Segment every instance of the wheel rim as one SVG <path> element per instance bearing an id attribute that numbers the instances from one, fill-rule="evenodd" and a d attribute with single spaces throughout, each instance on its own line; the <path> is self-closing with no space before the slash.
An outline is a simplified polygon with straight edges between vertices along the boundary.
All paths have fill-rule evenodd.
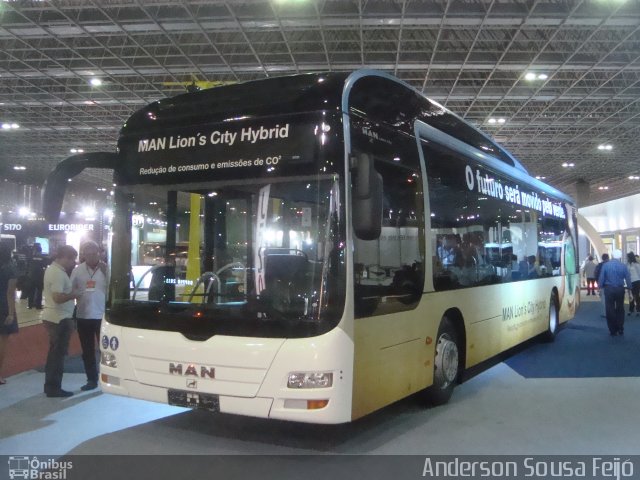
<path id="1" fill-rule="evenodd" d="M 443 333 L 438 340 L 435 363 L 436 369 L 436 379 L 441 388 L 446 388 L 455 381 L 458 373 L 459 358 L 457 345 L 447 333 Z"/>
<path id="2" fill-rule="evenodd" d="M 549 330 L 551 333 L 555 333 L 557 328 L 558 322 L 557 309 L 556 311 L 555 303 L 553 297 L 552 298 L 550 302 L 549 313 Z"/>

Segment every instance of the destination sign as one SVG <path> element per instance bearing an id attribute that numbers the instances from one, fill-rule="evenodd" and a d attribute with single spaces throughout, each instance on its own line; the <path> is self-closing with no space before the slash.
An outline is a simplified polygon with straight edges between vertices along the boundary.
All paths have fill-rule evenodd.
<path id="1" fill-rule="evenodd" d="M 327 150 L 339 145 L 337 138 L 341 133 L 339 123 L 331 123 L 330 116 L 315 113 L 269 119 L 241 119 L 210 125 L 201 125 L 180 127 L 159 135 L 157 131 L 143 136 L 121 138 L 120 149 L 127 159 L 119 171 L 118 184 L 140 183 L 157 184 L 282 175 L 317 173 Z M 335 161 L 335 153 L 330 160 Z"/>

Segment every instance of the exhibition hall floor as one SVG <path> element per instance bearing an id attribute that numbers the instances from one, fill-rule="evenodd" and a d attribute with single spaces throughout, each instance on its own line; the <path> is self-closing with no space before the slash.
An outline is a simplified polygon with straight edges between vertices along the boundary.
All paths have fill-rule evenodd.
<path id="1" fill-rule="evenodd" d="M 194 411 L 109 395 L 96 391 L 85 393 L 79 390 L 86 380 L 78 358 L 69 359 L 62 386 L 76 394 L 68 399 L 47 398 L 42 394 L 43 372 L 32 370 L 9 377 L 6 385 L 0 386 L 0 455 L 129 454 L 397 454 L 511 454 L 542 455 L 546 454 L 625 455 L 637 454 L 640 443 L 640 431 L 635 420 L 640 414 L 640 317 L 627 317 L 624 337 L 610 337 L 598 304 L 584 297 L 578 316 L 558 334 L 555 343 L 530 342 L 505 359 L 497 360 L 458 387 L 449 405 L 426 409 L 416 397 L 408 398 L 351 424 L 332 426 L 308 425 Z"/>

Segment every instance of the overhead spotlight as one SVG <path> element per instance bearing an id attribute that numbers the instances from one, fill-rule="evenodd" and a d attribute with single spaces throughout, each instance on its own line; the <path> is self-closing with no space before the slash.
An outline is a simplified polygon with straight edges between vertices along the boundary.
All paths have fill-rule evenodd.
<path id="1" fill-rule="evenodd" d="M 496 122 L 496 119 L 494 118 L 489 118 L 488 121 L 488 123 L 493 124 L 497 123 Z"/>
<path id="2" fill-rule="evenodd" d="M 527 73 L 526 73 L 524 78 L 529 81 L 534 80 L 536 79 L 536 75 L 534 73 L 530 72 L 529 72 Z"/>
<path id="3" fill-rule="evenodd" d="M 611 144 L 602 144 L 598 145 L 598 150 L 605 151 L 611 151 L 612 149 L 613 148 Z"/>
<path id="4" fill-rule="evenodd" d="M 498 120 L 497 120 L 499 124 L 503 124 L 507 121 L 503 118 L 498 118 Z"/>
<path id="5" fill-rule="evenodd" d="M 548 75 L 546 74 L 540 74 L 536 77 L 540 80 L 544 80 L 548 79 Z"/>
<path id="6" fill-rule="evenodd" d="M 562 167 L 567 168 L 576 166 L 575 165 L 575 164 L 571 162 L 564 162 L 563 164 L 562 162 Z"/>
<path id="7" fill-rule="evenodd" d="M 17 171 L 22 171 L 26 170 L 26 167 L 21 165 L 17 165 L 13 166 L 13 169 Z"/>
<path id="8" fill-rule="evenodd" d="M 3 123 L 2 125 L 2 129 L 5 130 L 17 129 L 20 128 L 19 124 L 15 123 Z"/>
<path id="9" fill-rule="evenodd" d="M 90 80 L 90 84 L 93 86 L 101 86 L 103 82 L 102 81 L 101 79 L 97 78 L 93 78 Z"/>
<path id="10" fill-rule="evenodd" d="M 640 180 L 640 176 L 634 175 L 632 175 L 628 177 L 630 180 Z"/>
<path id="11" fill-rule="evenodd" d="M 30 215 L 31 213 L 28 207 L 19 207 L 18 212 L 19 216 L 22 217 L 26 217 Z"/>
<path id="12" fill-rule="evenodd" d="M 597 188 L 600 190 L 607 190 L 610 188 L 607 186 L 601 186 Z"/>

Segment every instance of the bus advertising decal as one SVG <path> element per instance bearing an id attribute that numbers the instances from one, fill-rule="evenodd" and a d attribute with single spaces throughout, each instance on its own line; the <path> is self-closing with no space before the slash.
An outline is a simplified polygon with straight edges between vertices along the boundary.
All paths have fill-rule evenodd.
<path id="1" fill-rule="evenodd" d="M 470 191 L 477 190 L 478 193 L 509 202 L 518 205 L 536 210 L 546 215 L 550 215 L 558 218 L 565 219 L 566 217 L 564 210 L 561 205 L 555 203 L 548 199 L 543 199 L 538 196 L 537 192 L 528 192 L 520 189 L 518 185 L 510 186 L 505 181 L 501 181 L 478 168 L 474 171 L 468 164 L 465 169 L 465 178 L 467 186 Z"/>

